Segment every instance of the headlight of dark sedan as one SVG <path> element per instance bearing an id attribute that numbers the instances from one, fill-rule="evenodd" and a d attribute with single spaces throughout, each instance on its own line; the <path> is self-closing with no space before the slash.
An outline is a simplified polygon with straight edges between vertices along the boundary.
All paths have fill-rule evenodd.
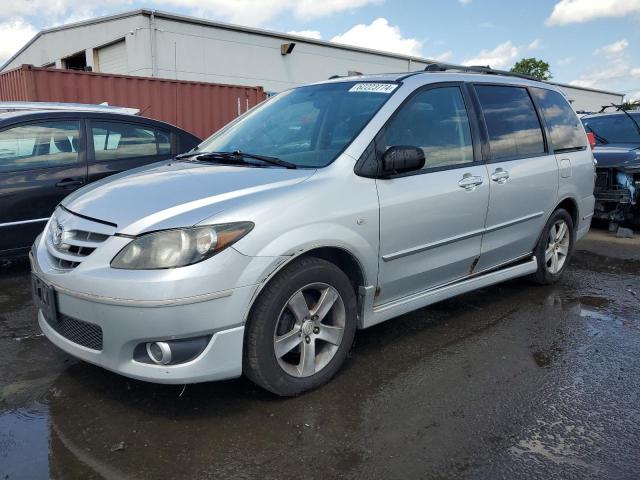
<path id="1" fill-rule="evenodd" d="M 114 258 L 111 263 L 111 267 L 121 269 L 164 269 L 181 267 L 197 263 L 209 258 L 235 243 L 251 231 L 255 225 L 251 222 L 239 222 L 226 224 L 157 231 L 139 236 L 121 250 Z"/>

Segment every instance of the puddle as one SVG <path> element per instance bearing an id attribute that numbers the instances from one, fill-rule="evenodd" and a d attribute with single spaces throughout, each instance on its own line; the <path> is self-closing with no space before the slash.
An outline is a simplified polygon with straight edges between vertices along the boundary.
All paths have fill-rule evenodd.
<path id="1" fill-rule="evenodd" d="M 0 476 L 4 479 L 22 478 L 26 479 L 49 478 L 48 451 L 49 434 L 48 417 L 48 407 L 42 404 L 35 404 L 31 409 L 18 409 L 0 413 Z"/>
<path id="2" fill-rule="evenodd" d="M 582 307 L 580 310 L 580 316 L 584 318 L 590 318 L 598 320 L 607 321 L 612 321 L 613 317 L 607 314 L 593 310 L 588 308 Z"/>
<path id="3" fill-rule="evenodd" d="M 602 308 L 606 307 L 611 303 L 609 299 L 601 297 L 586 295 L 588 296 L 583 296 L 573 299 L 581 304 L 590 307 L 598 308 Z"/>

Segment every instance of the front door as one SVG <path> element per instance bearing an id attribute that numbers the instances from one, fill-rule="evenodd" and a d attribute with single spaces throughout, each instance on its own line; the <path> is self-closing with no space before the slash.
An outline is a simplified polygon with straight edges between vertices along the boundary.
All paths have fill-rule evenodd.
<path id="1" fill-rule="evenodd" d="M 503 265 L 531 253 L 541 233 L 548 214 L 556 204 L 558 196 L 558 166 L 555 157 L 546 146 L 540 121 L 527 88 L 514 86 L 477 84 L 475 89 L 484 118 L 489 143 L 490 157 L 487 166 L 490 179 L 490 200 L 478 271 Z"/>
<path id="2" fill-rule="evenodd" d="M 86 166 L 79 120 L 60 119 L 58 120 L 33 122 L 8 127 L 0 132 L 0 255 L 9 255 L 19 253 L 30 246 L 41 231 L 58 203 L 66 196 L 86 182 Z"/>
<path id="3" fill-rule="evenodd" d="M 380 225 L 379 294 L 376 298 L 376 304 L 382 304 L 465 277 L 473 269 L 481 250 L 481 243 L 489 196 L 489 181 L 485 165 L 475 160 L 479 158 L 479 145 L 474 149 L 474 137 L 467 110 L 468 102 L 461 85 L 431 86 L 416 93 L 403 105 L 376 139 L 377 149 L 382 152 L 390 146 L 403 145 L 420 147 L 425 153 L 426 163 L 423 170 L 387 179 L 377 179 L 377 185 L 380 205 Z"/>

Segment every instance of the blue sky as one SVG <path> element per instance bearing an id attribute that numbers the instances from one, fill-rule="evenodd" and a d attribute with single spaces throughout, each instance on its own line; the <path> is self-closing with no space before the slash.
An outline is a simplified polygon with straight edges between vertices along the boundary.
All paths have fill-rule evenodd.
<path id="1" fill-rule="evenodd" d="M 296 32 L 317 38 L 433 58 L 455 63 L 488 64 L 495 68 L 509 68 L 520 58 L 534 56 L 549 61 L 555 81 L 623 92 L 633 99 L 640 97 L 640 0 L 539 0 L 524 2 L 497 0 L 155 0 L 144 2 L 129 0 L 15 0 L 4 3 L 0 15 L 0 60 L 4 60 L 40 29 L 96 16 L 144 7 L 198 16 L 285 32 Z"/>

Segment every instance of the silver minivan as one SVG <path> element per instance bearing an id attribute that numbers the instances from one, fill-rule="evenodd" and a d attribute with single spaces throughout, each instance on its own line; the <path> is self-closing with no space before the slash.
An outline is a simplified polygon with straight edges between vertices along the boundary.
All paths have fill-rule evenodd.
<path id="1" fill-rule="evenodd" d="M 31 250 L 33 288 L 41 330 L 56 345 L 75 357 L 130 377 L 153 382 L 181 384 L 246 376 L 277 395 L 295 395 L 327 382 L 343 365 L 358 330 L 447 298 L 516 277 L 528 276 L 541 285 L 557 281 L 565 270 L 576 241 L 588 232 L 594 207 L 594 161 L 584 129 L 561 91 L 549 84 L 486 69 L 434 65 L 429 71 L 341 78 L 285 91 L 246 113 L 183 156 L 109 177 L 80 189 L 62 201 Z"/>

